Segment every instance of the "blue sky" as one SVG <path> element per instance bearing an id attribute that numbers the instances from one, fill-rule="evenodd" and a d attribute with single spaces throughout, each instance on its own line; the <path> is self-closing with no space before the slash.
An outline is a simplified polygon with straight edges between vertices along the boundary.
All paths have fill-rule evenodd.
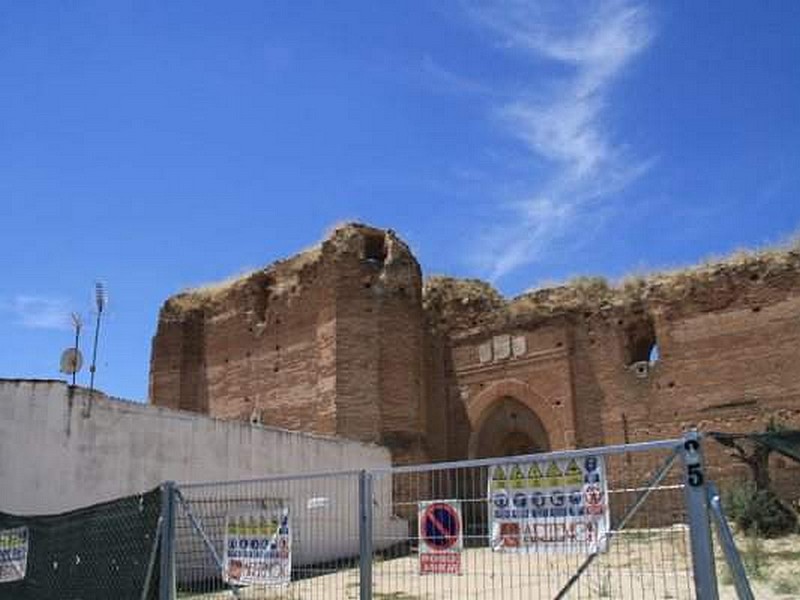
<path id="1" fill-rule="evenodd" d="M 742 247 L 782 241 L 800 228 L 800 3 L 791 0 L 768 2 L 407 2 L 66 1 L 5 3 L 0 13 L 0 198 L 2 209 L 0 311 L 0 377 L 58 377 L 58 355 L 71 341 L 67 313 L 78 310 L 90 322 L 94 280 L 106 281 L 110 303 L 100 342 L 97 382 L 105 391 L 129 398 L 145 399 L 150 345 L 160 305 L 169 294 L 271 262 L 313 244 L 333 223 L 353 219 L 393 228 L 411 244 L 426 272 L 486 278 L 508 295 L 580 274 L 620 275 L 687 264 Z"/>

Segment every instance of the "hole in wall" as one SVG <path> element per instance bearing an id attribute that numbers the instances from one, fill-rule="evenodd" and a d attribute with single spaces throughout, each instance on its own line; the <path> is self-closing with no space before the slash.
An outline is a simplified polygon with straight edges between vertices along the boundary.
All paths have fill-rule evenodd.
<path id="1" fill-rule="evenodd" d="M 658 345 L 659 344 L 655 343 L 651 346 L 648 361 L 652 365 L 660 360 L 660 350 Z"/>
<path id="2" fill-rule="evenodd" d="M 634 365 L 638 363 L 653 364 L 660 359 L 660 351 L 656 337 L 655 328 L 651 318 L 647 317 L 643 317 L 627 326 L 624 331 L 624 355 L 627 365 Z"/>
<path id="3" fill-rule="evenodd" d="M 757 313 L 761 311 L 761 307 L 760 306 L 756 306 L 752 308 L 752 312 Z"/>
<path id="4" fill-rule="evenodd" d="M 378 265 L 382 265 L 385 261 L 387 256 L 387 252 L 385 236 L 379 233 L 364 234 L 363 245 L 363 257 L 365 261 Z"/>

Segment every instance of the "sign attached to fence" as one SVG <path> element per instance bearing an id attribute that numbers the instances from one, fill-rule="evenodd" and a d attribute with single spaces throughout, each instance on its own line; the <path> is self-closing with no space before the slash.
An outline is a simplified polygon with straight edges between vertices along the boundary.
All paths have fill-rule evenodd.
<path id="1" fill-rule="evenodd" d="M 419 502 L 418 518 L 419 548 L 419 562 L 420 574 L 444 573 L 449 574 L 461 574 L 461 551 L 463 547 L 463 526 L 459 501 L 449 500 L 445 501 Z"/>
<path id="2" fill-rule="evenodd" d="M 494 551 L 509 552 L 560 553 L 588 553 L 605 550 L 609 523 L 609 514 L 606 473 L 603 457 L 590 455 L 564 460 L 548 460 L 519 464 L 496 465 L 489 468 L 488 488 L 491 539 L 490 544 Z"/>
<path id="3" fill-rule="evenodd" d="M 19 527 L 15 528 L 0 530 L 0 584 L 24 579 L 26 574 L 29 542 L 29 531 L 27 527 Z"/>
<path id="4" fill-rule="evenodd" d="M 288 508 L 281 508 L 269 511 L 259 511 L 226 516 L 224 565 L 225 569 L 225 578 L 228 583 L 239 585 L 257 584 L 274 585 L 288 584 L 291 579 L 291 538 L 289 514 Z"/>

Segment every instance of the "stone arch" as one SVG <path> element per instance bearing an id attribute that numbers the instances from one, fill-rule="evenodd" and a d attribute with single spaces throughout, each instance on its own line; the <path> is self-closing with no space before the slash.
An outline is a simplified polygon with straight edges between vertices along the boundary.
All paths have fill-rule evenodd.
<path id="1" fill-rule="evenodd" d="M 469 442 L 469 458 L 476 458 L 481 449 L 481 432 L 484 427 L 503 404 L 512 401 L 517 403 L 532 414 L 533 418 L 526 419 L 529 425 L 527 434 L 533 447 L 541 450 L 562 449 L 572 444 L 571 431 L 547 401 L 524 382 L 514 379 L 506 379 L 492 384 L 478 394 L 467 406 L 467 413 L 472 429 Z M 520 445 L 524 445 L 524 440 L 520 439 Z M 514 432 L 522 434 L 526 432 Z"/>

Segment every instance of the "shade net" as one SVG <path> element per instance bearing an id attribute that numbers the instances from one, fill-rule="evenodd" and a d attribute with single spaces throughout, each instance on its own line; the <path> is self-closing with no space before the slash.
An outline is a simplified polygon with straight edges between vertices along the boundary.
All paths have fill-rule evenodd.
<path id="1" fill-rule="evenodd" d="M 713 432 L 708 435 L 725 446 L 731 447 L 736 441 L 745 440 L 767 447 L 779 453 L 788 458 L 800 463 L 800 431 L 796 430 L 788 430 L 784 431 L 744 434 L 737 434 Z"/>
<path id="2" fill-rule="evenodd" d="M 157 598 L 158 560 L 155 542 L 161 503 L 161 493 L 158 488 L 146 493 L 127 497 L 56 515 L 20 516 L 0 512 L 0 600 L 135 600 Z M 145 591 L 148 572 L 153 574 Z"/>

